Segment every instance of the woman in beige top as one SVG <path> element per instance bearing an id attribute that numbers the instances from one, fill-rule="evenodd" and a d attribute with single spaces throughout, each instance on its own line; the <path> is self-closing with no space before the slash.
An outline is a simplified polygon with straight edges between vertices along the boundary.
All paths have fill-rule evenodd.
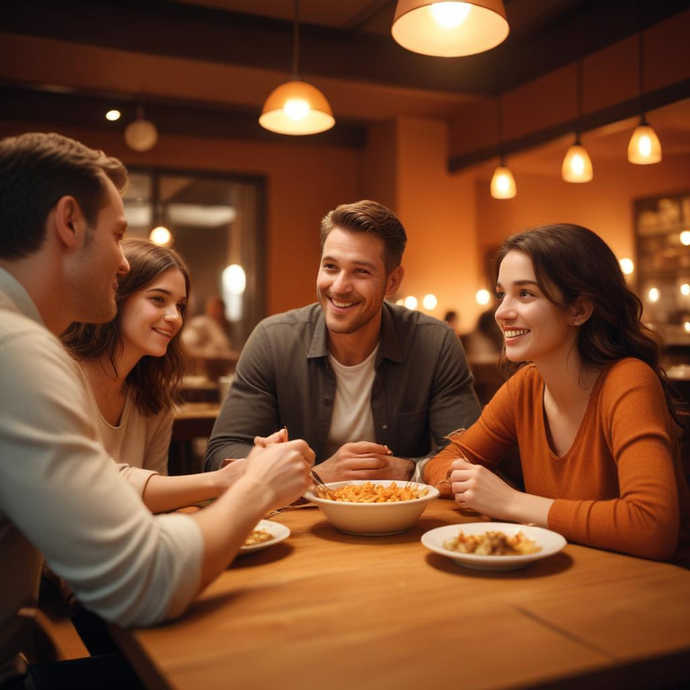
<path id="1" fill-rule="evenodd" d="M 118 315 L 108 324 L 72 324 L 62 336 L 63 342 L 81 366 L 87 387 L 92 394 L 94 412 L 104 445 L 126 479 L 140 494 L 151 512 L 163 512 L 218 496 L 233 483 L 242 471 L 241 463 L 232 463 L 215 472 L 175 477 L 166 476 L 174 407 L 181 402 L 179 391 L 183 370 L 183 356 L 180 340 L 190 283 L 189 271 L 183 260 L 174 250 L 156 245 L 146 240 L 132 239 L 121 243 L 130 267 L 129 272 L 120 278 L 117 290 Z"/>

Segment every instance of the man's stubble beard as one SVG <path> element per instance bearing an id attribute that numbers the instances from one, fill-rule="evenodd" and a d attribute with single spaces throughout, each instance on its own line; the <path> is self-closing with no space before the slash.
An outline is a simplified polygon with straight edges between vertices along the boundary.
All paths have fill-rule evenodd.
<path id="1" fill-rule="evenodd" d="M 369 317 L 362 320 L 357 319 L 351 324 L 342 324 L 335 319 L 329 317 L 326 304 L 327 305 L 329 301 L 328 297 L 322 294 L 317 287 L 317 295 L 326 323 L 327 330 L 335 334 L 342 335 L 349 335 L 363 328 L 371 322 L 381 311 L 383 304 L 383 299 L 379 307 Z M 334 328 L 330 322 L 333 322 Z"/>
<path id="2" fill-rule="evenodd" d="M 92 239 L 85 243 L 80 259 L 66 278 L 70 298 L 72 306 L 73 321 L 88 323 L 106 323 L 114 319 L 117 313 L 117 306 L 115 300 L 115 293 L 111 284 L 105 285 L 102 272 L 93 262 L 92 251 L 94 244 Z M 114 275 L 113 281 L 117 279 Z"/>

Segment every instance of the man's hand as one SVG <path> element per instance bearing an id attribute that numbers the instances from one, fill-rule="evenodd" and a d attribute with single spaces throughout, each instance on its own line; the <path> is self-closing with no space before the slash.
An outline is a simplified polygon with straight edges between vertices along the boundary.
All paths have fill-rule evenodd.
<path id="1" fill-rule="evenodd" d="M 304 440 L 294 440 L 263 447 L 256 446 L 246 459 L 243 480 L 259 485 L 261 490 L 271 494 L 269 510 L 284 506 L 299 498 L 311 484 L 309 473 L 314 461 L 314 453 Z"/>
<path id="2" fill-rule="evenodd" d="M 260 447 L 264 448 L 277 443 L 283 443 L 288 441 L 288 432 L 287 427 L 283 427 L 283 428 L 267 437 L 256 436 L 254 439 L 254 445 Z"/>
<path id="3" fill-rule="evenodd" d="M 414 462 L 406 459 L 393 456 L 387 446 L 371 442 L 345 443 L 331 458 L 318 465 L 319 474 L 325 482 L 330 482 L 354 479 L 389 479 L 408 480 L 414 472 Z"/>

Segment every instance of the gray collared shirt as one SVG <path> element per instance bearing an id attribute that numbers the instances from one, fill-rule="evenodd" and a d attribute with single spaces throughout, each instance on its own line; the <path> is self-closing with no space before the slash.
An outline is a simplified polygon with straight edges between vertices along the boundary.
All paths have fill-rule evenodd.
<path id="1" fill-rule="evenodd" d="M 225 458 L 245 457 L 252 448 L 255 435 L 266 436 L 287 425 L 291 438 L 304 438 L 315 452 L 317 463 L 329 459 L 324 456 L 336 391 L 336 380 L 328 361 L 327 330 L 320 304 L 312 305 L 267 318 L 256 327 L 243 350 L 232 385 L 213 430 L 204 462 L 206 471 L 218 469 Z M 445 444 L 445 436 L 459 427 L 468 427 L 479 417 L 480 407 L 472 387 L 472 376 L 458 338 L 445 324 L 419 312 L 384 303 L 380 344 L 375 363 L 376 373 L 371 394 L 371 405 L 377 442 L 388 446 L 395 456 L 418 460 Z"/>

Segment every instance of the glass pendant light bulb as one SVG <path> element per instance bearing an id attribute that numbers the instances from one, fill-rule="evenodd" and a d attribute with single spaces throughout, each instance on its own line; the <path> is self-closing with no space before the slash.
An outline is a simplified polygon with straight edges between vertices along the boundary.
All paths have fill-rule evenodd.
<path id="1" fill-rule="evenodd" d="M 516 196 L 516 184 L 512 173 L 508 167 L 504 165 L 499 165 L 495 170 L 491 182 L 491 197 L 498 199 L 509 199 Z"/>
<path id="2" fill-rule="evenodd" d="M 630 163 L 642 165 L 656 163 L 661 161 L 662 157 L 660 141 L 653 128 L 643 121 L 634 131 L 629 143 L 628 150 L 628 159 Z"/>
<path id="3" fill-rule="evenodd" d="M 578 183 L 590 182 L 593 178 L 593 169 L 591 160 L 585 148 L 576 139 L 576 143 L 569 148 L 563 161 L 562 168 L 562 179 L 567 182 Z"/>

